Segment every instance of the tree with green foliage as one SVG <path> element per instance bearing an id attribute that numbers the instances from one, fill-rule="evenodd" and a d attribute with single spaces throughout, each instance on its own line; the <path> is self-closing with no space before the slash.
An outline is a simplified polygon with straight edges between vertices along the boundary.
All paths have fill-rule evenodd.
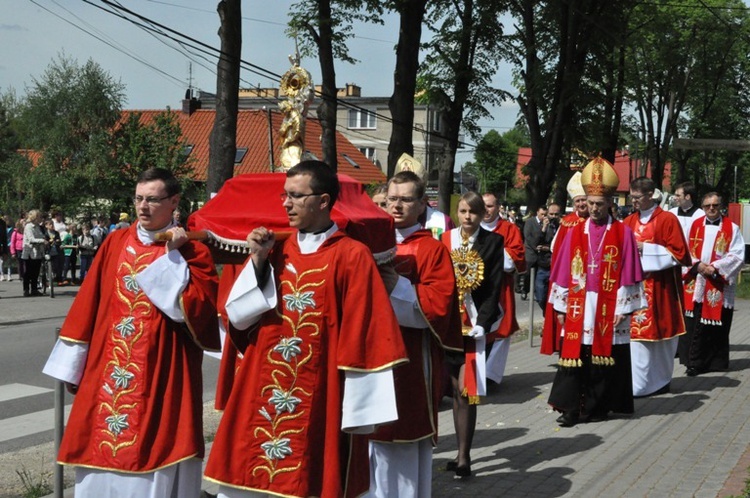
<path id="1" fill-rule="evenodd" d="M 188 200 L 205 199 L 205 193 L 198 193 L 194 183 L 190 180 L 192 159 L 186 155 L 186 146 L 178 120 L 176 112 L 168 110 L 154 116 L 153 122 L 144 123 L 140 113 L 136 112 L 129 113 L 112 132 L 111 149 L 110 156 L 114 159 L 111 167 L 105 167 L 99 172 L 98 181 L 108 190 L 103 197 L 111 201 L 115 210 L 122 208 L 130 208 L 133 187 L 140 172 L 150 167 L 158 167 L 170 170 L 181 182 L 184 197 Z"/>
<path id="2" fill-rule="evenodd" d="M 71 208 L 81 205 L 96 189 L 98 185 L 90 181 L 89 165 L 102 162 L 101 152 L 106 149 L 110 131 L 118 121 L 124 96 L 124 86 L 106 73 L 91 59 L 81 66 L 73 59 L 61 55 L 52 62 L 41 77 L 33 79 L 25 97 L 20 102 L 17 120 L 21 147 L 41 152 L 42 156 L 37 167 L 30 172 L 30 181 L 37 207 L 48 209 L 52 204 Z"/>
<path id="3" fill-rule="evenodd" d="M 166 167 L 185 179 L 190 172 L 184 151 L 185 146 L 175 112 L 158 114 L 152 123 L 143 123 L 136 113 L 122 121 L 120 112 L 124 89 L 123 85 L 113 79 L 91 60 L 82 66 L 70 59 L 62 56 L 50 64 L 43 76 L 34 80 L 26 96 L 18 100 L 17 113 L 11 121 L 12 128 L 18 130 L 18 145 L 22 148 L 36 150 L 41 156 L 34 168 L 27 159 L 17 156 L 0 164 L 0 170 L 17 190 L 17 208 L 25 210 L 32 208 L 49 209 L 53 204 L 71 215 L 87 216 L 131 209 L 133 185 L 139 172 L 150 166 Z"/>
<path id="4" fill-rule="evenodd" d="M 478 181 L 478 189 L 479 193 L 488 192 L 494 192 L 500 199 L 505 200 L 509 188 L 514 189 L 516 181 L 516 167 L 518 151 L 518 147 L 495 130 L 491 130 L 477 143 L 473 162 L 467 162 L 464 166 L 464 171 L 476 177 Z"/>
<path id="5" fill-rule="evenodd" d="M 689 89 L 686 93 L 684 109 L 677 124 L 679 138 L 698 139 L 746 140 L 750 133 L 750 94 L 747 83 L 750 72 L 750 39 L 747 35 L 750 30 L 750 16 L 742 4 L 734 0 L 713 2 L 707 12 L 697 19 L 693 19 L 695 31 L 702 31 L 701 42 L 696 46 L 690 77 Z M 750 193 L 746 180 L 750 158 L 746 152 L 716 149 L 709 150 L 676 149 L 669 154 L 672 159 L 672 183 L 689 180 L 695 183 L 701 192 L 717 190 L 723 194 L 725 200 L 735 200 L 734 187 L 737 183 L 737 198 L 747 197 Z"/>
<path id="6" fill-rule="evenodd" d="M 569 2 L 538 2 L 534 0 L 515 0 L 510 3 L 510 13 L 515 20 L 515 31 L 503 38 L 503 46 L 513 66 L 518 90 L 516 97 L 529 130 L 532 155 L 525 169 L 529 176 L 526 188 L 528 209 L 533 212 L 547 200 L 560 170 L 567 169 L 571 140 L 580 118 L 581 102 L 592 105 L 581 91 L 593 47 L 610 35 L 606 32 L 611 26 L 612 4 L 595 0 L 580 0 Z"/>
<path id="7" fill-rule="evenodd" d="M 336 129 L 338 100 L 335 67 L 335 59 L 350 63 L 358 62 L 350 54 L 346 43 L 354 34 L 354 22 L 372 22 L 382 24 L 382 15 L 383 9 L 380 3 L 374 0 L 317 0 L 312 2 L 297 2 L 290 7 L 289 35 L 299 38 L 300 53 L 305 56 L 318 58 L 321 70 L 321 102 L 317 110 L 322 130 L 322 139 L 323 161 L 336 170 L 337 164 Z"/>
<path id="8" fill-rule="evenodd" d="M 434 35 L 424 46 L 426 52 L 418 80 L 418 90 L 422 91 L 419 101 L 434 106 L 442 113 L 446 148 L 438 165 L 438 209 L 444 212 L 450 212 L 450 196 L 453 192 L 453 172 L 460 134 L 462 128 L 475 140 L 479 138 L 480 129 L 477 123 L 479 119 L 490 117 L 489 107 L 500 104 L 506 95 L 503 91 L 490 86 L 490 82 L 497 69 L 500 53 L 497 46 L 504 30 L 498 19 L 504 3 L 493 0 L 464 0 L 456 1 L 441 0 L 430 3 L 425 22 Z"/>

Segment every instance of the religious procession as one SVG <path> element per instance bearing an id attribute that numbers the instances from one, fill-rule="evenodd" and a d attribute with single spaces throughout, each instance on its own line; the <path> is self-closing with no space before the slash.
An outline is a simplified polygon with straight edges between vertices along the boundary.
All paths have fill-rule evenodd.
<path id="1" fill-rule="evenodd" d="M 172 218 L 181 198 L 180 184 L 169 170 L 151 167 L 138 175 L 133 196 L 137 222 L 110 234 L 99 250 L 65 320 L 44 371 L 76 395 L 56 460 L 75 469 L 75 497 L 310 497 L 437 497 L 434 455 L 447 440 L 439 434 L 441 403 L 448 398 L 453 428 L 451 455 L 437 471 L 465 484 L 477 478 L 472 459 L 480 405 L 504 381 L 514 334 L 519 331 L 515 278 L 535 267 L 534 293 L 543 316 L 540 354 L 554 358 L 554 377 L 546 399 L 551 419 L 563 430 L 614 420 L 622 422 L 635 412 L 635 400 L 670 394 L 676 360 L 689 378 L 728 370 L 735 291 L 744 260 L 745 243 L 738 226 L 722 213 L 723 199 L 713 191 L 699 198 L 692 183 L 677 185 L 678 206 L 669 212 L 657 205 L 658 190 L 652 179 L 640 176 L 629 183 L 633 213 L 620 221 L 611 199 L 621 180 L 610 162 L 595 156 L 566 184 L 572 212 L 552 203 L 528 218 L 523 228 L 502 217 L 496 193 L 467 191 L 459 197 L 455 213 L 442 213 L 428 204 L 424 173 L 413 156 L 403 155 L 394 176 L 370 197 L 360 182 L 336 173 L 327 163 L 304 156 L 304 116 L 310 101 L 309 75 L 296 64 L 282 81 L 286 94 L 281 172 L 234 177 L 182 226 Z M 220 355 L 221 363 L 214 407 L 223 414 L 207 455 L 203 433 L 202 374 L 204 352 Z M 247 209 L 236 209 L 251 193 L 254 201 Z M 202 490 L 204 481 L 212 484 L 215 493 Z"/>
<path id="2" fill-rule="evenodd" d="M 714 192 L 697 199 L 692 184 L 677 187 L 683 202 L 671 213 L 654 203 L 655 183 L 645 176 L 631 181 L 630 198 L 636 211 L 622 221 L 613 216 L 611 197 L 620 181 L 610 162 L 595 157 L 567 183 L 573 211 L 555 222 L 529 217 L 526 241 L 516 225 L 500 217 L 496 194 L 467 192 L 460 197 L 454 219 L 427 205 L 424 180 L 413 158 L 405 157 L 397 172 L 371 200 L 359 183 L 337 175 L 323 162 L 297 157 L 285 172 L 231 180 L 217 197 L 191 216 L 186 229 L 175 224 L 172 215 L 180 200 L 179 184 L 169 171 L 153 167 L 140 174 L 133 193 L 138 222 L 109 236 L 99 252 L 69 312 L 43 372 L 64 382 L 75 399 L 57 460 L 76 469 L 75 496 L 200 496 L 202 479 L 215 484 L 220 497 L 287 496 L 434 496 L 433 455 L 439 440 L 438 413 L 443 397 L 451 399 L 456 453 L 441 470 L 460 480 L 470 480 L 478 408 L 490 387 L 502 383 L 513 334 L 519 330 L 513 276 L 527 271 L 526 247 L 534 227 L 539 231 L 535 253 L 549 253 L 548 272 L 541 272 L 539 305 L 544 313 L 540 352 L 558 359 L 547 401 L 562 429 L 634 413 L 634 399 L 669 393 L 676 358 L 689 378 L 728 369 L 735 286 L 744 260 L 744 241 L 736 224 L 721 214 L 722 198 Z M 222 352 L 216 406 L 223 414 L 206 462 L 201 420 L 201 363 L 204 351 Z M 252 212 L 226 211 L 249 189 L 267 196 Z M 560 217 L 559 205 L 544 209 Z M 222 261 L 221 277 L 214 263 Z"/>

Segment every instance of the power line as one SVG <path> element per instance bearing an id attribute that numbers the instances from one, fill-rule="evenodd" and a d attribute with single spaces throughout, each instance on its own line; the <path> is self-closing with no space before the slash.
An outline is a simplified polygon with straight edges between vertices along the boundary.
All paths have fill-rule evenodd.
<path id="1" fill-rule="evenodd" d="M 179 84 L 183 84 L 181 80 L 162 70 L 143 59 L 132 54 L 117 46 L 112 42 L 108 41 L 97 35 L 72 22 L 55 12 L 42 5 L 35 0 L 29 0 L 35 5 L 68 24 L 107 45 L 126 56 L 148 67 L 166 78 L 177 81 Z"/>
<path id="2" fill-rule="evenodd" d="M 193 44 L 199 46 L 202 52 L 218 54 L 217 57 L 225 54 L 221 50 L 162 24 L 108 0 L 100 0 L 105 5 L 139 19 L 139 22 L 120 14 L 93 4 L 90 0 L 83 0 L 88 4 L 112 14 L 144 29 L 148 29 L 176 41 L 175 36 L 183 38 Z M 241 66 L 246 66 L 245 69 L 257 75 L 278 81 L 282 76 L 262 67 L 240 59 Z M 398 124 L 392 117 L 379 114 L 368 109 L 342 99 L 335 97 L 338 104 L 344 107 L 369 113 L 387 122 Z M 413 130 L 447 141 L 450 139 L 442 134 L 432 131 L 426 131 L 416 126 L 412 126 Z M 472 145 L 459 140 L 458 146 L 469 147 Z M 322 93 L 315 91 L 318 96 L 325 98 Z M 147 23 L 151 26 L 146 26 L 141 23 Z"/>

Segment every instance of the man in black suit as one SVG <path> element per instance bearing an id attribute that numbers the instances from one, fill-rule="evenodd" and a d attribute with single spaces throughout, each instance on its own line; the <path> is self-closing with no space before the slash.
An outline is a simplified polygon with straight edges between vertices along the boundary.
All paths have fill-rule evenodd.
<path id="1" fill-rule="evenodd" d="M 526 260 L 529 267 L 536 267 L 536 275 L 534 285 L 534 298 L 541 308 L 544 315 L 550 272 L 551 247 L 554 236 L 559 224 L 560 206 L 552 203 L 548 209 L 545 205 L 538 208 L 536 216 L 528 219 L 524 226 L 524 239 Z"/>

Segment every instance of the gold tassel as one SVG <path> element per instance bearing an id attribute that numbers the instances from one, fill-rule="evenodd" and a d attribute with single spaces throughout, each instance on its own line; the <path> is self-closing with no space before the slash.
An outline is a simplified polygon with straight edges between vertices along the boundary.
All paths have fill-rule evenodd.
<path id="1" fill-rule="evenodd" d="M 468 403 L 471 405 L 476 405 L 480 404 L 480 396 L 476 395 L 471 395 L 473 396 L 468 396 Z"/>
<path id="2" fill-rule="evenodd" d="M 468 397 L 468 390 L 465 386 L 461 393 L 461 396 L 464 397 Z"/>

